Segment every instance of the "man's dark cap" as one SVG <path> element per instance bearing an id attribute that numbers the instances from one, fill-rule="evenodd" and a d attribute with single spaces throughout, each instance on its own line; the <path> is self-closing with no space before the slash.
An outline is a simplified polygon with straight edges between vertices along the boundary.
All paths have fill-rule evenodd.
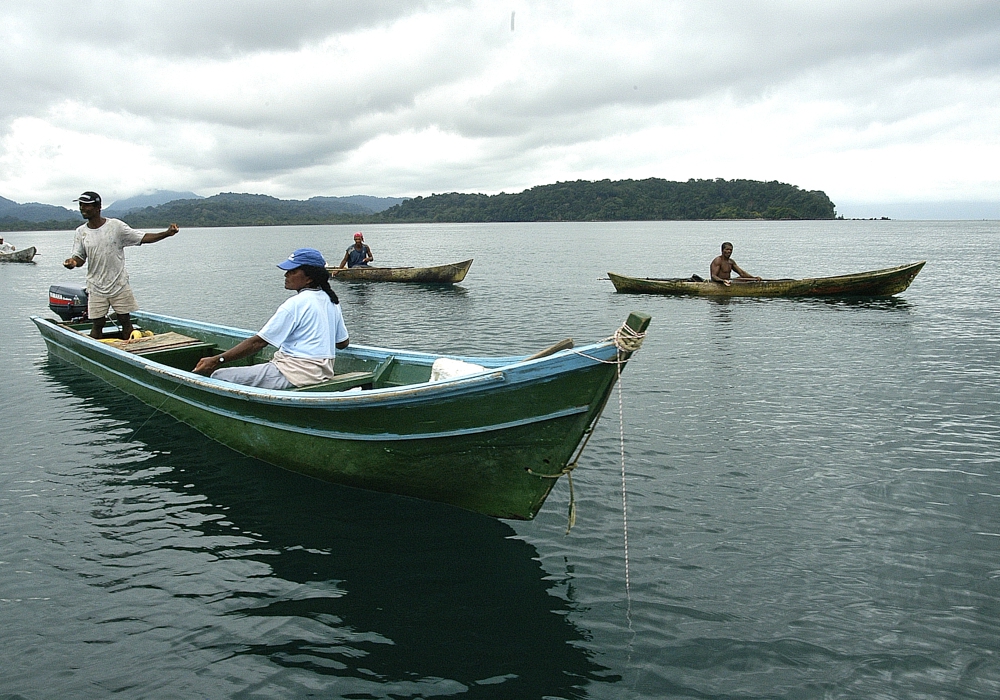
<path id="1" fill-rule="evenodd" d="M 84 204 L 101 204 L 101 198 L 98 193 L 91 191 L 86 191 L 77 198 L 72 201 Z"/>

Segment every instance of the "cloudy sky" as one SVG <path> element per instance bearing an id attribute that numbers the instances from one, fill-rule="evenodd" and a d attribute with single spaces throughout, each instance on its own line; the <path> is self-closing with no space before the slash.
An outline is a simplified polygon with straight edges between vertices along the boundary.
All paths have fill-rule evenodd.
<path id="1" fill-rule="evenodd" d="M 1000 1 L 831 0 L 827 2 L 734 0 L 496 1 L 399 0 L 81 1 L 3 0 L 0 11 L 0 197 L 65 205 L 83 189 L 96 189 L 109 201 L 159 189 L 264 193 L 296 200 L 316 195 L 416 196 L 440 192 L 513 192 L 562 180 L 732 178 L 777 180 L 827 192 L 841 211 L 863 203 L 1000 202 Z"/>

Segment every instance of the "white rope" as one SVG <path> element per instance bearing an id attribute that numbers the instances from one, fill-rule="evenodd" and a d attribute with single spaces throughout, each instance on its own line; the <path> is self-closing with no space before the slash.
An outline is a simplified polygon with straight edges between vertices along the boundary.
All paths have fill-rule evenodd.
<path id="1" fill-rule="evenodd" d="M 571 349 L 570 352 L 603 364 L 615 364 L 619 366 L 626 364 L 629 359 L 622 359 L 620 354 L 625 353 L 631 354 L 639 350 L 646 335 L 645 332 L 638 332 L 623 324 L 620 328 L 616 330 L 615 334 L 604 339 L 600 342 L 605 342 L 609 341 L 613 342 L 618 351 L 615 359 L 610 360 L 606 360 L 589 355 L 579 350 Z"/>
<path id="2" fill-rule="evenodd" d="M 621 383 L 621 362 L 617 367 L 617 376 L 619 407 L 619 434 L 622 484 L 622 509 L 624 556 L 625 583 L 627 603 L 626 616 L 629 629 L 632 630 L 631 609 L 629 552 L 627 506 L 626 466 L 625 459 L 625 449 L 623 403 L 623 395 Z M 641 336 L 637 342 L 640 346 L 642 341 Z"/>
<path id="3" fill-rule="evenodd" d="M 621 383 L 621 368 L 629 360 L 621 358 L 623 353 L 632 354 L 640 349 L 646 334 L 636 331 L 624 323 L 614 334 L 604 340 L 613 342 L 617 350 L 615 360 L 604 360 L 576 350 L 570 351 L 599 363 L 616 365 L 616 382 L 618 391 L 619 425 L 619 434 L 622 480 L 622 498 L 627 606 L 627 616 L 631 630 L 631 606 L 628 538 L 626 478 L 624 434 L 623 399 Z M 586 433 L 586 437 L 567 466 L 558 473 L 553 475 L 537 474 L 528 468 L 527 472 L 537 476 L 558 479 L 562 474 L 566 474 L 569 480 L 570 498 L 568 520 L 566 535 L 576 522 L 576 508 L 571 473 L 578 465 L 578 461 L 601 415 L 598 415 Z"/>

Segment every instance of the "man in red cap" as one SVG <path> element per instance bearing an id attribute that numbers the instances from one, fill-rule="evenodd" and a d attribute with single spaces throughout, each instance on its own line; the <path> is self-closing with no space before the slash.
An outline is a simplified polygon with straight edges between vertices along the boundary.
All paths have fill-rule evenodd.
<path id="1" fill-rule="evenodd" d="M 367 267 L 369 262 L 373 261 L 373 256 L 370 247 L 364 243 L 363 234 L 357 231 L 354 235 L 354 245 L 348 248 L 344 257 L 339 266 L 340 268 L 349 267 L 351 268 L 361 266 Z"/>

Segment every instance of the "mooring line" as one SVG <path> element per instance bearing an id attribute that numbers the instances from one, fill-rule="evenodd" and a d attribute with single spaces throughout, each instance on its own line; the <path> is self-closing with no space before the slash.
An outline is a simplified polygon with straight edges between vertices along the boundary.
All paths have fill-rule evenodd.
<path id="1" fill-rule="evenodd" d="M 627 504 L 626 464 L 625 459 L 624 421 L 623 402 L 623 394 L 621 382 L 621 363 L 617 363 L 617 374 L 619 413 L 619 433 L 621 468 L 622 484 L 622 509 L 625 577 L 626 603 L 626 618 L 629 630 L 634 635 L 631 616 L 630 571 L 629 552 Z"/>
<path id="2" fill-rule="evenodd" d="M 137 434 L 149 421 L 156 413 L 160 412 L 160 408 L 167 402 L 180 387 L 179 382 L 172 391 L 168 393 L 162 402 L 158 406 L 154 407 L 152 412 L 143 423 L 139 428 L 135 429 L 129 439 L 134 439 Z"/>

